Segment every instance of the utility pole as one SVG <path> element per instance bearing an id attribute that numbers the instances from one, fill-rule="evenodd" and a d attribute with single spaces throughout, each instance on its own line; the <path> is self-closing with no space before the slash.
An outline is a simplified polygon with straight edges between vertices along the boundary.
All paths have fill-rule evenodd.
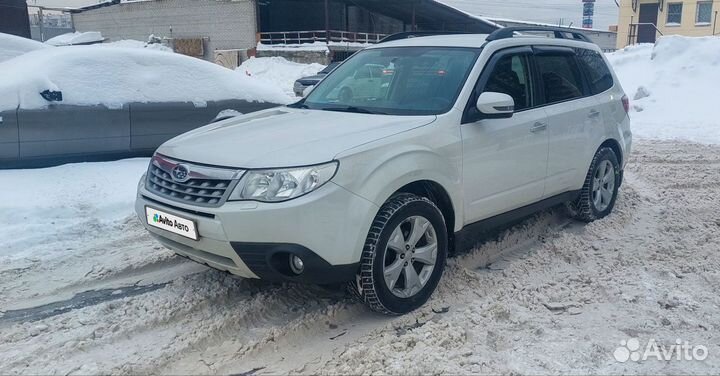
<path id="1" fill-rule="evenodd" d="M 38 10 L 38 20 L 40 35 L 40 41 L 43 42 L 45 41 L 44 32 L 44 24 L 43 9 L 41 6 Z"/>
<path id="2" fill-rule="evenodd" d="M 329 44 L 330 40 L 330 27 L 329 6 L 329 0 L 325 0 L 324 2 L 325 14 L 325 18 L 326 38 L 326 43 Z"/>
<path id="3" fill-rule="evenodd" d="M 715 13 L 713 25 L 713 37 L 716 33 L 717 21 L 718 14 L 718 11 L 715 11 Z"/>

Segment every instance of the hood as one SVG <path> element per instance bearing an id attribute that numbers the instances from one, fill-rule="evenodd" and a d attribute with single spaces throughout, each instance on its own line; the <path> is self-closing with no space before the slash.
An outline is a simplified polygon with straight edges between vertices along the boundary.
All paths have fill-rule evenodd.
<path id="1" fill-rule="evenodd" d="M 230 119 L 203 127 L 181 135 L 160 146 L 158 153 L 181 160 L 212 165 L 245 168 L 262 168 L 310 165 L 331 161 L 341 152 L 364 144 L 432 123 L 437 116 L 398 116 L 361 114 L 311 110 L 292 109 L 283 107 L 258 112 Z"/>

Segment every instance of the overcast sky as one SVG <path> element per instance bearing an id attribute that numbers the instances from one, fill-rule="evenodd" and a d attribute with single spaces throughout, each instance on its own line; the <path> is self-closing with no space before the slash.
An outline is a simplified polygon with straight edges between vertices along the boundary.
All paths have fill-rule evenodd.
<path id="1" fill-rule="evenodd" d="M 477 15 L 498 17 L 557 24 L 562 17 L 565 26 L 572 22 L 574 26 L 582 26 L 582 0 L 440 0 L 448 4 Z M 595 28 L 606 29 L 609 25 L 617 24 L 618 9 L 613 0 L 597 0 L 596 7 Z M 37 4 L 46 6 L 69 7 L 76 7 L 96 3 L 98 0 L 26 0 L 29 5 Z"/>
<path id="2" fill-rule="evenodd" d="M 447 4 L 477 15 L 514 19 L 556 24 L 562 19 L 565 26 L 571 23 L 578 27 L 582 25 L 582 0 L 440 0 Z M 617 24 L 618 18 L 618 8 L 613 0 L 597 0 L 595 8 L 595 22 L 594 27 L 598 29 L 606 29 L 611 25 Z"/>

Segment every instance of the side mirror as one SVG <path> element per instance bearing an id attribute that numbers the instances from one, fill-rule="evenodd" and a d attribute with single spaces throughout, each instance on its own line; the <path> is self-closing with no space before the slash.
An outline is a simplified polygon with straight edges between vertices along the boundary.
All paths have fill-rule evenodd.
<path id="1" fill-rule="evenodd" d="M 316 85 L 312 85 L 305 88 L 303 92 L 303 98 L 307 97 L 313 90 L 314 89 Z"/>
<path id="2" fill-rule="evenodd" d="M 486 118 L 509 118 L 513 116 L 515 104 L 513 98 L 507 94 L 495 92 L 483 92 L 478 98 L 476 106 L 479 112 Z"/>

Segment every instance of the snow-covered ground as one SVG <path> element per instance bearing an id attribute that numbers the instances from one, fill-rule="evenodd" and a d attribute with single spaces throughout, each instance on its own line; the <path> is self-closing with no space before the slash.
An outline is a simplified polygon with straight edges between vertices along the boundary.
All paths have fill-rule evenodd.
<path id="1" fill-rule="evenodd" d="M 651 95 L 634 101 L 633 122 L 638 136 L 614 215 L 588 226 L 566 219 L 561 210 L 544 212 L 512 228 L 494 233 L 479 248 L 452 258 L 438 290 L 427 306 L 405 317 L 390 318 L 372 314 L 339 289 L 267 283 L 240 279 L 179 259 L 153 241 L 132 213 L 135 185 L 146 168 L 147 159 L 67 165 L 48 169 L 0 171 L 0 374 L 248 374 L 524 374 L 717 374 L 720 370 L 720 220 L 720 147 L 714 133 L 719 126 L 711 96 L 717 80 L 685 77 L 685 71 L 711 75 L 720 49 L 714 42 L 670 39 L 653 46 L 635 47 L 610 56 L 631 99 L 643 85 Z M 643 346 L 652 340 L 668 348 L 678 340 L 710 350 L 705 361 L 616 361 L 612 354 L 629 338 L 638 338 Z M 299 66 L 283 71 L 290 63 L 254 60 L 245 67 L 256 79 L 288 90 L 295 75 L 314 73 Z M 688 127 L 682 112 L 665 108 L 676 101 L 688 106 L 704 103 L 687 116 L 701 126 Z"/>

